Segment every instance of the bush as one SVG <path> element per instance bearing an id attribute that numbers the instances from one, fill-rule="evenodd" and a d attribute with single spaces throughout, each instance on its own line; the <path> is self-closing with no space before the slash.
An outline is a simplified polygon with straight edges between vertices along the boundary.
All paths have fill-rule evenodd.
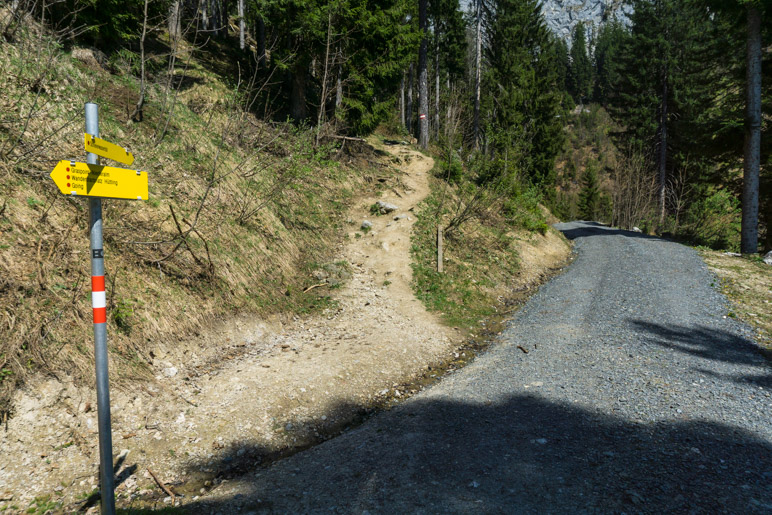
<path id="1" fill-rule="evenodd" d="M 454 157 L 449 164 L 447 161 L 439 159 L 435 168 L 438 178 L 441 178 L 445 180 L 450 184 L 458 184 L 462 181 L 464 174 L 463 163 Z"/>
<path id="2" fill-rule="evenodd" d="M 541 196 L 535 187 L 530 187 L 522 191 L 514 191 L 512 196 L 504 202 L 504 212 L 511 221 L 514 226 L 523 228 L 529 231 L 537 231 L 542 234 L 546 233 L 549 227 L 540 208 Z"/>
<path id="3" fill-rule="evenodd" d="M 735 250 L 739 249 L 741 219 L 741 210 L 740 201 L 727 190 L 719 190 L 695 201 L 687 208 L 684 218 L 684 222 L 679 229 L 679 233 L 697 244 L 708 246 L 715 249 L 724 249 Z"/>

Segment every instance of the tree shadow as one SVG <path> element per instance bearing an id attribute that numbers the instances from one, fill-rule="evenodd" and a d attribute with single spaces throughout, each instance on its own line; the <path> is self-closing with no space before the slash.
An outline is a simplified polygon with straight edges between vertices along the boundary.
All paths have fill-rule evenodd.
<path id="1" fill-rule="evenodd" d="M 661 238 L 641 233 L 614 228 L 602 224 L 598 222 L 586 221 L 576 221 L 574 222 L 555 224 L 553 227 L 563 233 L 566 238 L 573 240 L 583 237 L 600 236 L 621 236 L 644 239 L 668 241 Z M 582 223 L 581 227 L 564 227 Z"/>
<path id="2" fill-rule="evenodd" d="M 121 467 L 125 461 L 126 455 L 119 457 L 114 464 L 113 469 L 116 474 L 114 480 L 114 486 L 117 487 L 124 482 L 130 477 L 135 474 L 138 468 L 138 464 L 133 464 L 121 470 Z M 96 491 L 81 501 L 78 511 L 82 512 L 86 511 L 90 508 L 99 504 L 101 497 L 100 491 Z"/>
<path id="3" fill-rule="evenodd" d="M 688 327 L 673 325 L 664 325 L 633 318 L 630 322 L 637 330 L 646 335 L 644 342 L 714 362 L 720 362 L 743 366 L 744 373 L 739 375 L 724 374 L 704 367 L 695 369 L 716 378 L 765 387 L 772 387 L 772 354 L 758 346 L 755 342 L 731 332 L 712 327 L 700 326 Z"/>
<path id="4" fill-rule="evenodd" d="M 215 501 L 198 500 L 181 507 L 182 512 L 361 513 L 577 513 L 598 512 L 769 513 L 772 508 L 772 445 L 767 438 L 739 427 L 712 421 L 683 418 L 651 423 L 639 423 L 575 405 L 554 402 L 537 395 L 514 395 L 498 401 L 460 402 L 438 399 L 417 399 L 373 418 L 356 429 L 309 450 L 234 479 L 219 487 L 224 493 Z M 240 486 L 236 494 L 224 494 L 236 482 Z M 259 454 L 265 450 L 254 446 L 245 452 Z M 215 456 L 213 467 L 227 457 Z"/>

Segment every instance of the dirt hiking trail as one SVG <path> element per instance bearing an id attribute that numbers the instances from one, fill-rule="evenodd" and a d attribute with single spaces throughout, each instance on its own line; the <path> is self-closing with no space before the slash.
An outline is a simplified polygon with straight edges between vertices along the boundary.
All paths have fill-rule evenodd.
<path id="1" fill-rule="evenodd" d="M 441 324 L 414 296 L 411 288 L 410 235 L 415 218 L 411 210 L 429 194 L 429 175 L 434 160 L 402 144 L 387 149 L 399 162 L 399 185 L 378 197 L 360 199 L 349 215 L 352 230 L 338 257 L 349 264 L 350 279 L 338 290 L 329 290 L 337 303 L 322 316 L 300 319 L 282 329 L 281 324 L 243 320 L 234 328 L 213 331 L 224 348 L 232 349 L 231 358 L 213 367 L 202 362 L 192 348 L 168 343 L 156 352 L 157 383 L 128 390 L 112 389 L 113 449 L 119 464 L 115 472 L 119 507 L 131 500 L 165 497 L 149 475 L 148 468 L 186 500 L 205 495 L 233 473 L 258 466 L 266 457 L 311 444 L 345 427 L 360 412 L 383 398 L 403 395 L 399 386 L 433 365 L 446 361 L 462 339 L 456 331 Z M 98 456 L 94 391 L 51 379 L 26 389 L 17 400 L 17 414 L 0 433 L 0 501 L 24 509 L 35 496 L 52 493 L 63 501 L 65 511 L 78 509 L 97 485 Z M 370 206 L 380 200 L 397 206 L 397 210 L 377 217 L 370 212 Z M 365 219 L 373 223 L 369 232 L 360 231 L 359 224 Z"/>

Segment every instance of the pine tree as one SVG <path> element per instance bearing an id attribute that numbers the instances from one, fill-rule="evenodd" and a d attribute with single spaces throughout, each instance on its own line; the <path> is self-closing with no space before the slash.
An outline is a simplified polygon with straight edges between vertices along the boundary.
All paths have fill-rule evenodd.
<path id="1" fill-rule="evenodd" d="M 554 51 L 557 69 L 557 84 L 560 89 L 564 91 L 568 91 L 570 68 L 570 62 L 568 46 L 563 38 L 555 38 Z"/>
<path id="2" fill-rule="evenodd" d="M 340 121 L 343 129 L 356 134 L 369 133 L 389 115 L 402 74 L 415 54 L 420 39 L 414 23 L 409 22 L 415 11 L 415 4 L 409 0 L 337 0 L 330 2 L 319 0 L 260 0 L 248 6 L 248 12 L 259 13 L 260 18 L 266 20 L 266 38 L 273 49 L 270 63 L 284 73 L 280 101 L 289 109 L 278 114 L 281 118 L 288 114 L 296 121 L 314 119 L 312 109 L 328 109 L 327 105 L 321 106 L 321 76 L 311 76 L 311 63 L 320 63 L 322 69 L 327 59 L 334 59 L 333 67 L 341 82 L 340 99 L 336 98 L 335 115 Z M 330 37 L 335 51 L 328 56 L 327 48 Z"/>
<path id="3" fill-rule="evenodd" d="M 600 28 L 594 50 L 594 78 L 593 99 L 606 106 L 613 93 L 615 84 L 619 82 L 619 65 L 620 53 L 628 35 L 623 25 L 618 20 L 614 20 L 604 24 Z"/>
<path id="4" fill-rule="evenodd" d="M 714 103 L 713 92 L 717 79 L 715 67 L 707 65 L 715 55 L 721 40 L 710 20 L 708 11 L 685 0 L 635 0 L 631 34 L 625 41 L 619 56 L 619 73 L 616 74 L 615 92 L 610 100 L 610 111 L 625 130 L 627 143 L 643 151 L 656 165 L 659 188 L 659 218 L 662 223 L 666 214 L 668 171 L 689 161 L 693 169 L 701 161 L 693 150 L 701 144 L 700 137 L 706 134 L 706 114 Z"/>
<path id="5" fill-rule="evenodd" d="M 583 103 L 591 97 L 592 89 L 592 65 L 588 56 L 584 25 L 580 23 L 575 28 L 572 40 L 572 45 L 570 51 L 570 59 L 569 90 L 577 103 Z"/>
<path id="6" fill-rule="evenodd" d="M 485 49 L 487 68 L 484 79 L 485 84 L 486 138 L 492 143 L 500 169 L 499 175 L 517 177 L 538 185 L 554 182 L 554 160 L 563 143 L 561 99 L 563 94 L 558 85 L 558 65 L 554 50 L 555 39 L 545 24 L 537 0 L 495 0 L 490 8 L 485 31 L 487 38 Z"/>
<path id="7" fill-rule="evenodd" d="M 601 203 L 601 196 L 596 168 L 593 163 L 588 163 L 582 179 L 582 188 L 579 195 L 579 201 L 578 205 L 580 218 L 584 220 L 595 220 L 600 213 Z"/>

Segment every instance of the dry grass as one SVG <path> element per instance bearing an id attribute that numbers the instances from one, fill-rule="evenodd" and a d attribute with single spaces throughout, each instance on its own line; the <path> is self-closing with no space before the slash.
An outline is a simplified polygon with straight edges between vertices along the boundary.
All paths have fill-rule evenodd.
<path id="1" fill-rule="evenodd" d="M 753 326 L 756 330 L 759 343 L 768 349 L 772 351 L 772 267 L 761 262 L 727 255 L 722 252 L 707 250 L 702 250 L 701 255 L 710 268 L 719 278 L 722 292 L 732 301 L 733 311 L 729 314 L 738 318 Z"/>
<path id="2" fill-rule="evenodd" d="M 137 79 L 114 68 L 112 72 L 77 61 L 30 21 L 11 43 L 0 41 L 0 64 L 7 78 L 0 96 L 0 412 L 10 410 L 9 398 L 31 372 L 68 376 L 90 382 L 93 370 L 86 201 L 61 196 L 47 175 L 59 159 L 82 160 L 83 104 L 92 100 L 100 105 L 100 129 L 102 138 L 130 147 L 137 159 L 134 166 L 150 172 L 150 202 L 104 201 L 104 226 L 111 374 L 115 380 L 150 377 L 151 346 L 172 346 L 233 316 L 310 311 L 330 300 L 322 290 L 312 295 L 299 293 L 312 282 L 311 272 L 329 258 L 342 233 L 343 215 L 354 191 L 363 194 L 374 185 L 365 179 L 378 158 L 365 147 L 340 151 L 332 146 L 314 148 L 312 135 L 281 124 L 267 125 L 242 109 L 246 98 L 243 86 L 228 88 L 221 78 L 202 65 L 188 49 L 178 55 L 175 77 L 187 73 L 178 94 L 166 137 L 156 143 L 165 123 L 163 104 L 170 98 L 162 72 L 149 87 L 144 122 L 132 123 L 127 120 L 138 93 Z M 217 359 L 217 349 L 210 349 L 212 359 Z"/>
<path id="3" fill-rule="evenodd" d="M 432 193 L 416 209 L 417 220 L 412 238 L 413 276 L 415 294 L 429 310 L 439 313 L 448 325 L 471 330 L 492 322 L 489 317 L 498 318 L 514 310 L 518 304 L 551 274 L 565 264 L 570 251 L 565 239 L 545 224 L 545 217 L 552 216 L 547 209 L 522 196 L 515 199 L 489 192 L 479 204 L 471 217 L 444 238 L 444 273 L 437 272 L 436 243 L 436 231 L 438 220 L 446 229 L 461 205 L 476 201 L 474 189 L 451 186 L 439 179 L 432 179 Z"/>

